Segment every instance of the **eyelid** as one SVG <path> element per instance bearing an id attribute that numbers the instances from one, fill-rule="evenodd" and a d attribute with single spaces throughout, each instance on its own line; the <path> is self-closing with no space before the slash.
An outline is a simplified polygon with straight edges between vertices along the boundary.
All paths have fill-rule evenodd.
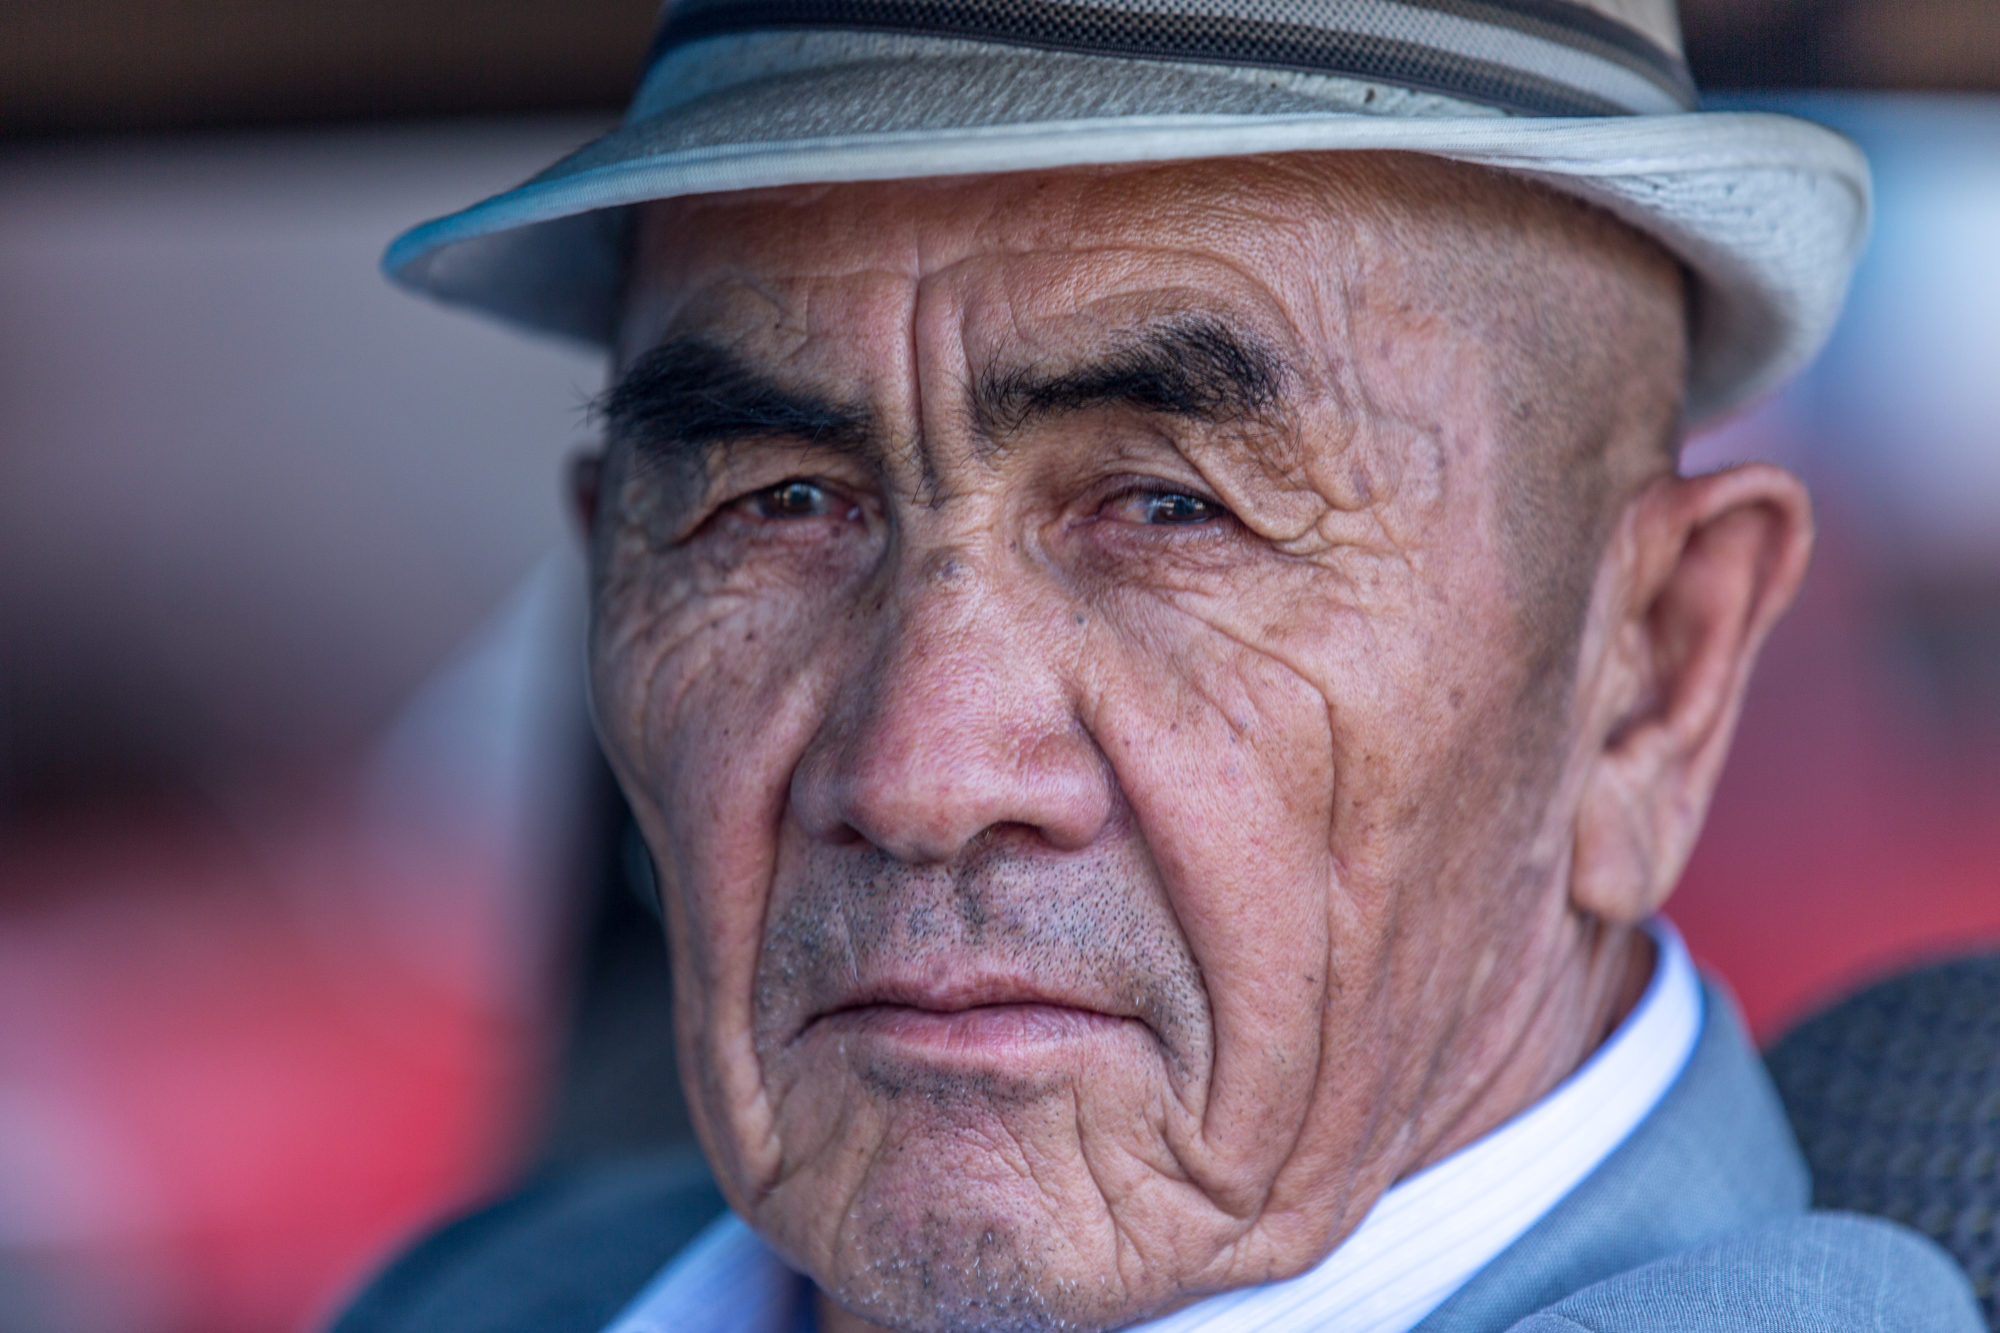
<path id="1" fill-rule="evenodd" d="M 1096 490 L 1096 494 L 1088 503 L 1091 512 L 1098 512 L 1113 502 L 1137 496 L 1186 495 L 1213 507 L 1224 516 L 1233 516 L 1233 510 L 1212 488 L 1201 482 L 1166 478 L 1155 475 L 1127 474 L 1106 479 Z"/>
<path id="2" fill-rule="evenodd" d="M 768 491 L 793 481 L 805 481 L 820 487 L 837 500 L 845 500 L 861 511 L 865 522 L 873 507 L 867 485 L 832 477 L 814 469 L 811 462 L 792 453 L 776 467 L 757 462 L 745 467 L 742 459 L 720 462 L 691 480 L 682 493 L 665 499 L 666 511 L 672 514 L 670 530 L 665 536 L 665 545 L 678 548 L 711 532 L 718 521 Z"/>
<path id="3" fill-rule="evenodd" d="M 857 525 L 870 532 L 878 527 L 879 506 L 867 489 L 821 475 L 795 471 L 737 492 L 715 503 L 689 533 L 691 539 L 731 514 L 748 525 L 808 529 L 817 524 Z M 821 492 L 824 513 L 786 516 L 759 512 L 762 501 L 784 488 L 802 483 Z"/>
<path id="4" fill-rule="evenodd" d="M 752 495 L 791 481 L 805 481 L 859 500 L 878 492 L 876 472 L 847 452 L 801 441 L 765 439 L 750 439 L 713 451 L 689 498 L 690 506 L 711 514 Z"/>
<path id="5" fill-rule="evenodd" d="M 747 492 L 728 503 L 732 507 L 758 507 L 765 500 L 793 487 L 807 487 L 819 493 L 828 512 L 824 517 L 837 517 L 848 521 L 861 515 L 863 505 L 848 489 L 811 476 L 794 475 Z"/>

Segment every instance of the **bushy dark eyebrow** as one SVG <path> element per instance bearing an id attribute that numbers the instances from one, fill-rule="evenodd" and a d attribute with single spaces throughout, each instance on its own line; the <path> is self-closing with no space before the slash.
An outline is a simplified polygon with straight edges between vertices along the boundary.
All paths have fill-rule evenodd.
<path id="1" fill-rule="evenodd" d="M 592 408 L 613 439 L 626 441 L 662 461 L 700 462 L 722 444 L 754 438 L 775 438 L 847 449 L 860 449 L 874 434 L 868 411 L 790 387 L 760 372 L 728 350 L 698 337 L 669 339 L 636 359 Z"/>
<path id="2" fill-rule="evenodd" d="M 1284 362 L 1265 345 L 1210 316 L 1186 316 L 1144 330 L 1098 360 L 1053 371 L 1037 367 L 986 372 L 975 384 L 972 404 L 975 423 L 989 438 L 1001 438 L 1042 419 L 1114 404 L 1219 425 L 1263 416 L 1281 401 L 1288 377 Z"/>

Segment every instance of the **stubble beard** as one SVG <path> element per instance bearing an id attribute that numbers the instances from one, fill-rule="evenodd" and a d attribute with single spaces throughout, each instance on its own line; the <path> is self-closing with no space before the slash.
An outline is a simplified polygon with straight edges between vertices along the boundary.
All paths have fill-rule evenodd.
<path id="1" fill-rule="evenodd" d="M 1022 1203 L 1020 1177 L 989 1143 L 1012 1143 L 1084 1186 L 1091 1180 L 1079 1138 L 1083 1106 L 1095 1093 L 1073 1070 L 963 1070 L 842 1049 L 839 1088 L 802 1084 L 785 1095 L 866 1101 L 855 1116 L 839 1105 L 811 1105 L 814 1114 L 885 1126 L 852 1190 L 804 1227 L 837 1226 L 838 1271 L 811 1274 L 839 1305 L 885 1327 L 916 1333 L 1084 1333 L 1130 1322 L 1109 1274 L 1078 1271 L 1111 1243 L 1114 1229 L 1100 1195 L 1093 1210 L 1052 1195 Z M 1213 1032 L 1202 978 L 1143 853 L 1132 849 L 1051 859 L 989 837 L 949 866 L 913 868 L 872 849 L 831 850 L 777 901 L 766 927 L 754 984 L 755 1045 L 768 1087 L 786 1087 L 799 1065 L 796 1044 L 812 1016 L 890 961 L 901 967 L 966 960 L 1036 978 L 1064 978 L 1135 1017 L 1165 1082 L 1206 1078 Z M 821 1151 L 857 1146 L 831 1141 Z"/>

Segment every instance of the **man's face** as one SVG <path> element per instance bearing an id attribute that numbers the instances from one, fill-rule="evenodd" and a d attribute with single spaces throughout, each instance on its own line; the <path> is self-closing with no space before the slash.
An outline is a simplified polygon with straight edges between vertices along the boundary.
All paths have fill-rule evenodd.
<path id="1" fill-rule="evenodd" d="M 903 1328 L 1114 1326 L 1215 1290 L 1297 1273 L 1330 1249 L 1393 1180 L 1479 1134 L 1561 1077 L 1576 1053 L 1544 1032 L 1592 935 L 1563 895 L 1572 618 L 1543 605 L 1590 582 L 1521 558 L 1520 379 L 1535 320 L 1502 315 L 1547 285 L 1622 284 L 1678 336 L 1675 279 L 1619 240 L 1565 236 L 1565 207 L 1437 163 L 1333 157 L 770 192 L 657 205 L 642 219 L 597 525 L 593 692 L 605 745 L 655 854 L 673 948 L 682 1065 L 701 1136 L 735 1207 L 850 1312 Z"/>

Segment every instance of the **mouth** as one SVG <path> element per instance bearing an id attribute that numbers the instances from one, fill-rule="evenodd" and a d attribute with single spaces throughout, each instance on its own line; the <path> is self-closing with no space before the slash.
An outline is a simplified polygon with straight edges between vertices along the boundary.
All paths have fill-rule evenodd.
<path id="1" fill-rule="evenodd" d="M 1136 1017 L 1101 1009 L 1075 996 L 1052 993 L 1009 979 L 939 987 L 889 985 L 867 988 L 813 1017 L 800 1036 L 822 1035 L 893 1046 L 934 1059 L 1001 1060 L 1028 1057 L 1144 1027 Z"/>

